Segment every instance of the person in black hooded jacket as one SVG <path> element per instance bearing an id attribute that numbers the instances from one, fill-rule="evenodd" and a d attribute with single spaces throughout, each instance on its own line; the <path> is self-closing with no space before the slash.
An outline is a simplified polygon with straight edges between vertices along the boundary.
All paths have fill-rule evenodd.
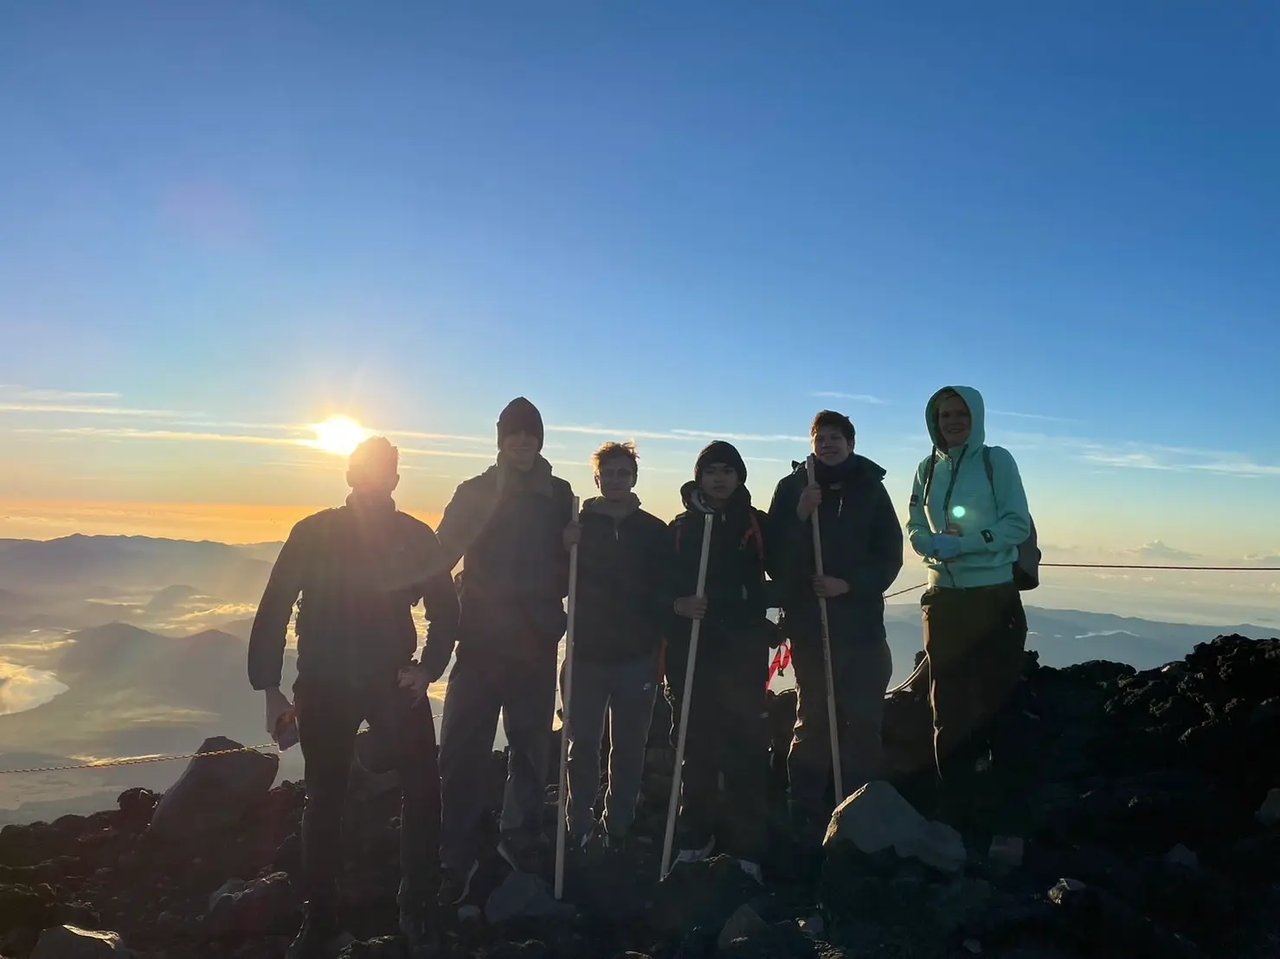
<path id="1" fill-rule="evenodd" d="M 677 554 L 673 569 L 674 610 L 677 616 L 670 629 L 666 673 L 674 717 L 673 736 L 678 729 L 686 677 L 692 620 L 702 620 L 693 681 L 683 769 L 677 861 L 697 861 L 719 849 L 737 859 L 745 872 L 760 881 L 765 840 L 768 745 L 766 702 L 769 645 L 776 643 L 766 612 L 764 531 L 768 517 L 753 507 L 745 483 L 747 472 L 739 451 L 726 441 L 710 443 L 697 457 L 694 479 L 680 489 L 686 509 L 671 524 Z M 704 595 L 695 595 L 706 515 L 714 516 Z"/>
<path id="2" fill-rule="evenodd" d="M 828 613 L 843 791 L 848 796 L 881 773 L 883 698 L 892 674 L 892 657 L 886 640 L 883 594 L 896 578 L 903 564 L 903 537 L 898 517 L 882 481 L 886 470 L 854 451 L 854 424 L 842 413 L 826 410 L 817 413 L 811 428 L 816 482 L 809 483 L 805 462 L 778 483 L 769 512 L 769 570 L 780 594 L 786 633 L 791 641 L 798 695 L 797 718 L 788 759 L 789 804 L 798 839 L 805 845 L 818 842 L 833 806 L 845 797 L 831 796 L 831 748 L 819 597 L 825 597 Z M 816 509 L 820 524 L 824 575 L 817 576 L 812 532 L 812 516 Z"/>

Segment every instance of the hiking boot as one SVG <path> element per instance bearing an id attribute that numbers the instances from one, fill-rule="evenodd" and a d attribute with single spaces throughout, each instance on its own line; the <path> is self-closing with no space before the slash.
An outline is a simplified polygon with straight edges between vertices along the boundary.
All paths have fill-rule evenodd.
<path id="1" fill-rule="evenodd" d="M 464 901 L 470 892 L 471 883 L 479 867 L 479 863 L 476 859 L 464 870 L 458 870 L 448 866 L 443 866 L 441 870 L 440 886 L 437 894 L 437 903 L 442 906 L 455 906 Z"/>
<path id="2" fill-rule="evenodd" d="M 514 871 L 536 875 L 540 875 L 548 871 L 548 865 L 551 860 L 551 846 L 544 836 L 526 837 L 511 832 L 502 838 L 497 847 L 497 852 L 510 866 Z"/>
<path id="3" fill-rule="evenodd" d="M 600 836 L 601 847 L 605 852 L 615 855 L 624 855 L 632 851 L 634 843 L 630 833 L 611 833 L 606 830 L 602 830 Z"/>
<path id="4" fill-rule="evenodd" d="M 426 902 L 401 903 L 399 913 L 399 930 L 405 939 L 409 954 L 412 959 L 424 959 L 435 954 L 440 944 L 440 939 L 433 919 L 432 912 Z"/>
<path id="5" fill-rule="evenodd" d="M 343 947 L 354 941 L 353 937 L 342 929 L 333 911 L 327 909 L 308 909 L 297 935 L 285 953 L 285 959 L 334 959 Z"/>

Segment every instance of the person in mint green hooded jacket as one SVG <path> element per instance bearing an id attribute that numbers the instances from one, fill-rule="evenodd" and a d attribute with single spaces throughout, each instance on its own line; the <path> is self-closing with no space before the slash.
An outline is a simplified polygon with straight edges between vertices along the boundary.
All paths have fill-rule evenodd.
<path id="1" fill-rule="evenodd" d="M 926 422 L 935 449 L 918 466 L 913 484 L 907 527 L 910 544 L 929 568 L 929 586 L 921 600 L 938 775 L 944 784 L 961 786 L 980 767 L 991 762 L 993 733 L 998 740 L 1001 714 L 1013 700 L 1023 666 L 1027 624 L 1013 572 L 1019 546 L 1031 535 L 1030 513 L 1016 462 L 1007 449 L 985 446 L 984 405 L 981 394 L 971 387 L 953 386 L 936 391 L 926 406 Z"/>

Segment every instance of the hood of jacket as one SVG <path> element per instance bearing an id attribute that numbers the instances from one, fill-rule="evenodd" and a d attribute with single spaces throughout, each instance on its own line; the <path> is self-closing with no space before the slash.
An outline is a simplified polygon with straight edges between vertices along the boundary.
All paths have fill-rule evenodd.
<path id="1" fill-rule="evenodd" d="M 641 501 L 635 493 L 629 493 L 622 500 L 612 501 L 603 496 L 591 497 L 584 501 L 582 505 L 582 512 L 604 516 L 617 521 L 625 519 L 640 509 Z"/>
<path id="2" fill-rule="evenodd" d="M 683 484 L 680 490 L 681 497 L 686 510 L 692 513 L 709 514 L 717 512 L 717 509 L 706 502 L 699 483 L 695 480 L 690 480 Z M 722 509 L 727 510 L 752 507 L 750 494 L 745 485 L 739 485 Z"/>
<path id="3" fill-rule="evenodd" d="M 940 454 L 951 456 L 968 447 L 979 448 L 985 444 L 985 405 L 982 395 L 977 389 L 967 386 L 947 386 L 940 389 L 931 397 L 926 405 L 925 415 L 927 428 L 932 442 Z M 965 445 L 957 450 L 949 450 L 938 428 L 937 419 L 937 408 L 942 397 L 949 392 L 954 392 L 962 398 L 968 407 L 971 418 L 971 431 Z"/>
<path id="4" fill-rule="evenodd" d="M 887 474 L 886 470 L 877 463 L 859 454 L 853 453 L 843 462 L 835 467 L 827 467 L 819 461 L 815 459 L 815 477 L 820 484 L 827 485 L 834 483 L 881 482 Z M 807 468 L 808 458 L 801 461 L 793 461 L 793 475 L 799 476 L 807 486 L 808 481 Z"/>

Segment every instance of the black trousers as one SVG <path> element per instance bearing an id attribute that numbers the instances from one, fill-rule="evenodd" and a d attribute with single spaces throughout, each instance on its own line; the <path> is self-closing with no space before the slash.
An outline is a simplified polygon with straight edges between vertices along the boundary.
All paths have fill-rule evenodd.
<path id="1" fill-rule="evenodd" d="M 717 852 L 725 852 L 737 858 L 760 862 L 765 853 L 767 823 L 768 733 L 766 685 L 768 676 L 768 651 L 757 629 L 726 627 L 704 622 L 695 668 L 682 776 L 678 830 L 680 848 L 701 848 L 714 835 Z M 677 739 L 688 658 L 688 644 L 672 644 L 667 655 L 668 694 L 673 710 L 672 744 Z"/>
<path id="2" fill-rule="evenodd" d="M 397 688 L 395 674 L 374 680 L 354 680 L 342 677 L 300 676 L 294 687 L 300 743 L 304 759 L 307 797 L 302 826 L 303 891 L 313 910 L 336 908 L 342 856 L 342 820 L 349 774 L 360 723 L 366 720 L 382 754 L 386 755 L 400 776 L 402 795 L 400 842 L 401 878 L 399 902 L 425 902 L 434 900 L 440 821 L 440 792 L 434 730 L 429 700 L 413 703 L 411 691 Z"/>

